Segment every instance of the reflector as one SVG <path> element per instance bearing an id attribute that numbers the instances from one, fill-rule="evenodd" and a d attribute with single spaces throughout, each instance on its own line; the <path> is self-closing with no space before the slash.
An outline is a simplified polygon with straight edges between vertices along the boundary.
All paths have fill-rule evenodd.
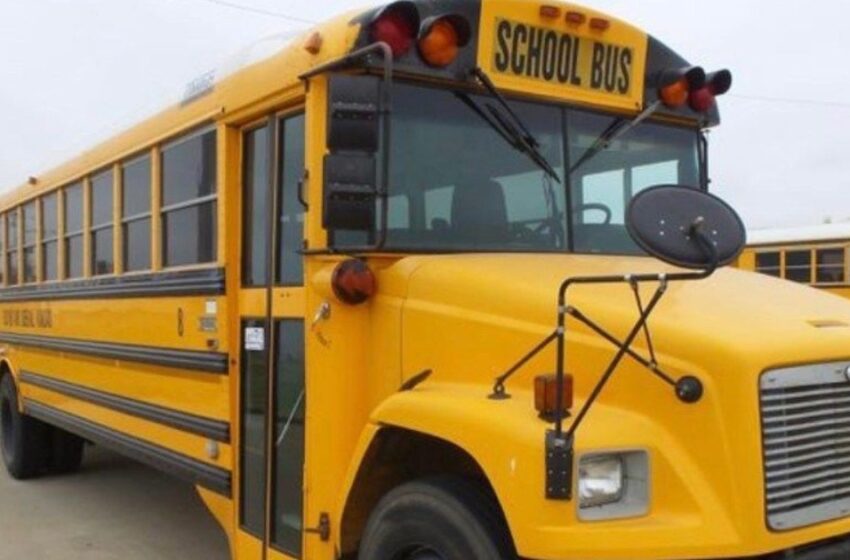
<path id="1" fill-rule="evenodd" d="M 400 57 L 407 53 L 412 47 L 419 24 L 419 16 L 417 8 L 412 2 L 403 1 L 390 4 L 377 14 L 371 24 L 370 31 L 371 39 L 376 42 L 384 42 L 389 45 L 395 57 Z"/>
<path id="2" fill-rule="evenodd" d="M 555 418 L 558 409 L 557 396 L 557 376 L 553 374 L 535 376 L 534 384 L 535 392 L 535 407 L 541 417 L 551 420 Z M 561 416 L 566 418 L 566 413 L 573 407 L 573 379 L 571 375 L 565 375 L 563 384 Z"/>
<path id="3" fill-rule="evenodd" d="M 468 44 L 471 33 L 470 26 L 466 19 L 459 15 L 449 14 L 426 19 L 422 24 L 419 35 L 419 50 L 423 60 L 430 65 L 437 67 L 443 67 L 452 63 L 456 58 L 460 48 Z"/>
<path id="4" fill-rule="evenodd" d="M 348 259 L 337 265 L 333 272 L 331 282 L 334 293 L 340 301 L 354 305 L 365 302 L 376 292 L 377 282 L 373 273 L 366 263 L 358 259 Z"/>

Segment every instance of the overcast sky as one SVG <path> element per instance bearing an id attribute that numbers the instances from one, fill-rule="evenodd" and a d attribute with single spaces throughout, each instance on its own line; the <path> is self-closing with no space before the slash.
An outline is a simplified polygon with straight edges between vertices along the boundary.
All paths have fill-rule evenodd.
<path id="1" fill-rule="evenodd" d="M 711 134 L 711 163 L 714 190 L 737 207 L 750 227 L 788 226 L 850 220 L 850 4 L 845 0 L 703 0 L 586 0 L 586 4 L 630 21 L 660 38 L 691 61 L 711 69 L 730 67 L 736 76 L 732 94 L 721 100 L 723 125 Z M 206 71 L 227 65 L 232 56 L 262 38 L 306 26 L 273 14 L 287 14 L 299 19 L 317 21 L 365 2 L 351 0 L 0 0 L 0 190 L 11 188 L 74 155 L 178 98 L 187 82 Z M 248 9 L 240 10 L 225 4 L 237 4 Z"/>

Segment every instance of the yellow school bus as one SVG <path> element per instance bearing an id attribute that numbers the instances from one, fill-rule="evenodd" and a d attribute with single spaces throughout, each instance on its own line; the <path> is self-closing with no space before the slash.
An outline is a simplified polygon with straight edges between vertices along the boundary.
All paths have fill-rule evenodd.
<path id="1" fill-rule="evenodd" d="M 850 298 L 850 241 L 850 224 L 841 223 L 803 227 L 756 230 L 751 232 L 748 242 L 749 246 L 741 255 L 738 264 L 741 268 L 817 287 L 834 294 Z"/>
<path id="2" fill-rule="evenodd" d="M 666 284 L 678 269 L 648 256 L 627 233 L 636 197 L 658 184 L 701 193 L 708 188 L 705 129 L 720 124 L 716 98 L 731 87 L 731 73 L 701 69 L 628 22 L 573 4 L 508 0 L 413 0 L 347 14 L 311 29 L 273 56 L 226 76 L 206 76 L 191 84 L 184 101 L 48 173 L 36 175 L 0 199 L 2 272 L 0 345 L 3 460 L 19 479 L 79 469 L 85 441 L 111 448 L 192 482 L 228 536 L 233 559 L 370 560 L 844 558 L 850 542 L 850 430 L 846 423 L 850 390 L 850 302 L 751 272 L 724 268 L 702 280 Z M 564 299 L 567 278 L 621 278 L 626 284 L 575 285 Z M 647 302 L 650 276 L 667 295 Z M 699 233 L 707 255 L 717 231 Z M 599 377 L 616 353 L 617 369 Z M 656 235 L 669 231 L 660 217 Z"/>

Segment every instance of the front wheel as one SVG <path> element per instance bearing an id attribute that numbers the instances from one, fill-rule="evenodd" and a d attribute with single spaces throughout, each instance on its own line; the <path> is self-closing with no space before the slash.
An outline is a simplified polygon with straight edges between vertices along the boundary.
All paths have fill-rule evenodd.
<path id="1" fill-rule="evenodd" d="M 515 560 L 516 555 L 501 513 L 495 500 L 476 482 L 453 477 L 436 477 L 404 484 L 388 493 L 379 503 L 370 517 L 360 548 L 358 560 Z"/>

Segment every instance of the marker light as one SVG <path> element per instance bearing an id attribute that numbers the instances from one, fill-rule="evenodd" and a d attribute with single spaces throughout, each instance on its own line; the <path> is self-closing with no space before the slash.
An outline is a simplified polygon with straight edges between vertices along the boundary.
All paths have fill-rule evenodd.
<path id="1" fill-rule="evenodd" d="M 534 381 L 535 395 L 535 407 L 541 417 L 550 420 L 557 418 L 557 377 L 553 374 L 537 376 Z M 561 418 L 566 417 L 566 413 L 572 408 L 573 402 L 573 379 L 571 375 L 565 375 L 563 384 Z"/>
<path id="2" fill-rule="evenodd" d="M 551 5 L 542 5 L 540 8 L 540 17 L 548 19 L 556 19 L 560 18 L 561 8 L 557 6 Z"/>
<path id="3" fill-rule="evenodd" d="M 338 264 L 332 274 L 331 283 L 333 291 L 337 298 L 344 303 L 355 305 L 367 301 L 377 291 L 377 282 L 374 274 L 364 261 L 356 259 L 348 259 Z"/>
<path id="4" fill-rule="evenodd" d="M 683 106 L 688 100 L 690 92 L 701 88 L 705 85 L 706 76 L 704 70 L 700 67 L 695 66 L 676 69 L 672 69 L 662 72 L 660 82 L 659 97 L 666 106 L 670 108 L 677 108 Z"/>
<path id="5" fill-rule="evenodd" d="M 574 25 L 580 25 L 584 24 L 587 20 L 587 16 L 583 13 L 575 11 L 569 11 L 566 15 L 566 19 L 567 23 Z"/>
<path id="6" fill-rule="evenodd" d="M 590 28 L 597 31 L 603 32 L 609 29 L 611 25 L 610 21 L 606 19 L 600 18 L 591 18 L 590 23 Z"/>
<path id="7" fill-rule="evenodd" d="M 469 24 L 465 18 L 457 15 L 445 15 L 426 19 L 423 23 L 419 35 L 419 50 L 422 57 L 429 65 L 437 67 L 446 67 L 456 59 L 460 48 L 469 43 L 471 33 Z"/>
<path id="8" fill-rule="evenodd" d="M 689 97 L 689 104 L 692 110 L 702 113 L 706 112 L 714 106 L 715 98 L 728 92 L 731 87 L 732 81 L 732 73 L 728 70 L 722 70 L 706 74 L 706 81 L 703 87 L 693 91 Z"/>
<path id="9" fill-rule="evenodd" d="M 372 21 L 370 29 L 371 39 L 376 42 L 385 42 L 390 46 L 394 57 L 400 57 L 407 53 L 412 47 L 419 24 L 419 17 L 417 8 L 412 2 L 402 1 L 391 4 L 380 11 Z"/>

